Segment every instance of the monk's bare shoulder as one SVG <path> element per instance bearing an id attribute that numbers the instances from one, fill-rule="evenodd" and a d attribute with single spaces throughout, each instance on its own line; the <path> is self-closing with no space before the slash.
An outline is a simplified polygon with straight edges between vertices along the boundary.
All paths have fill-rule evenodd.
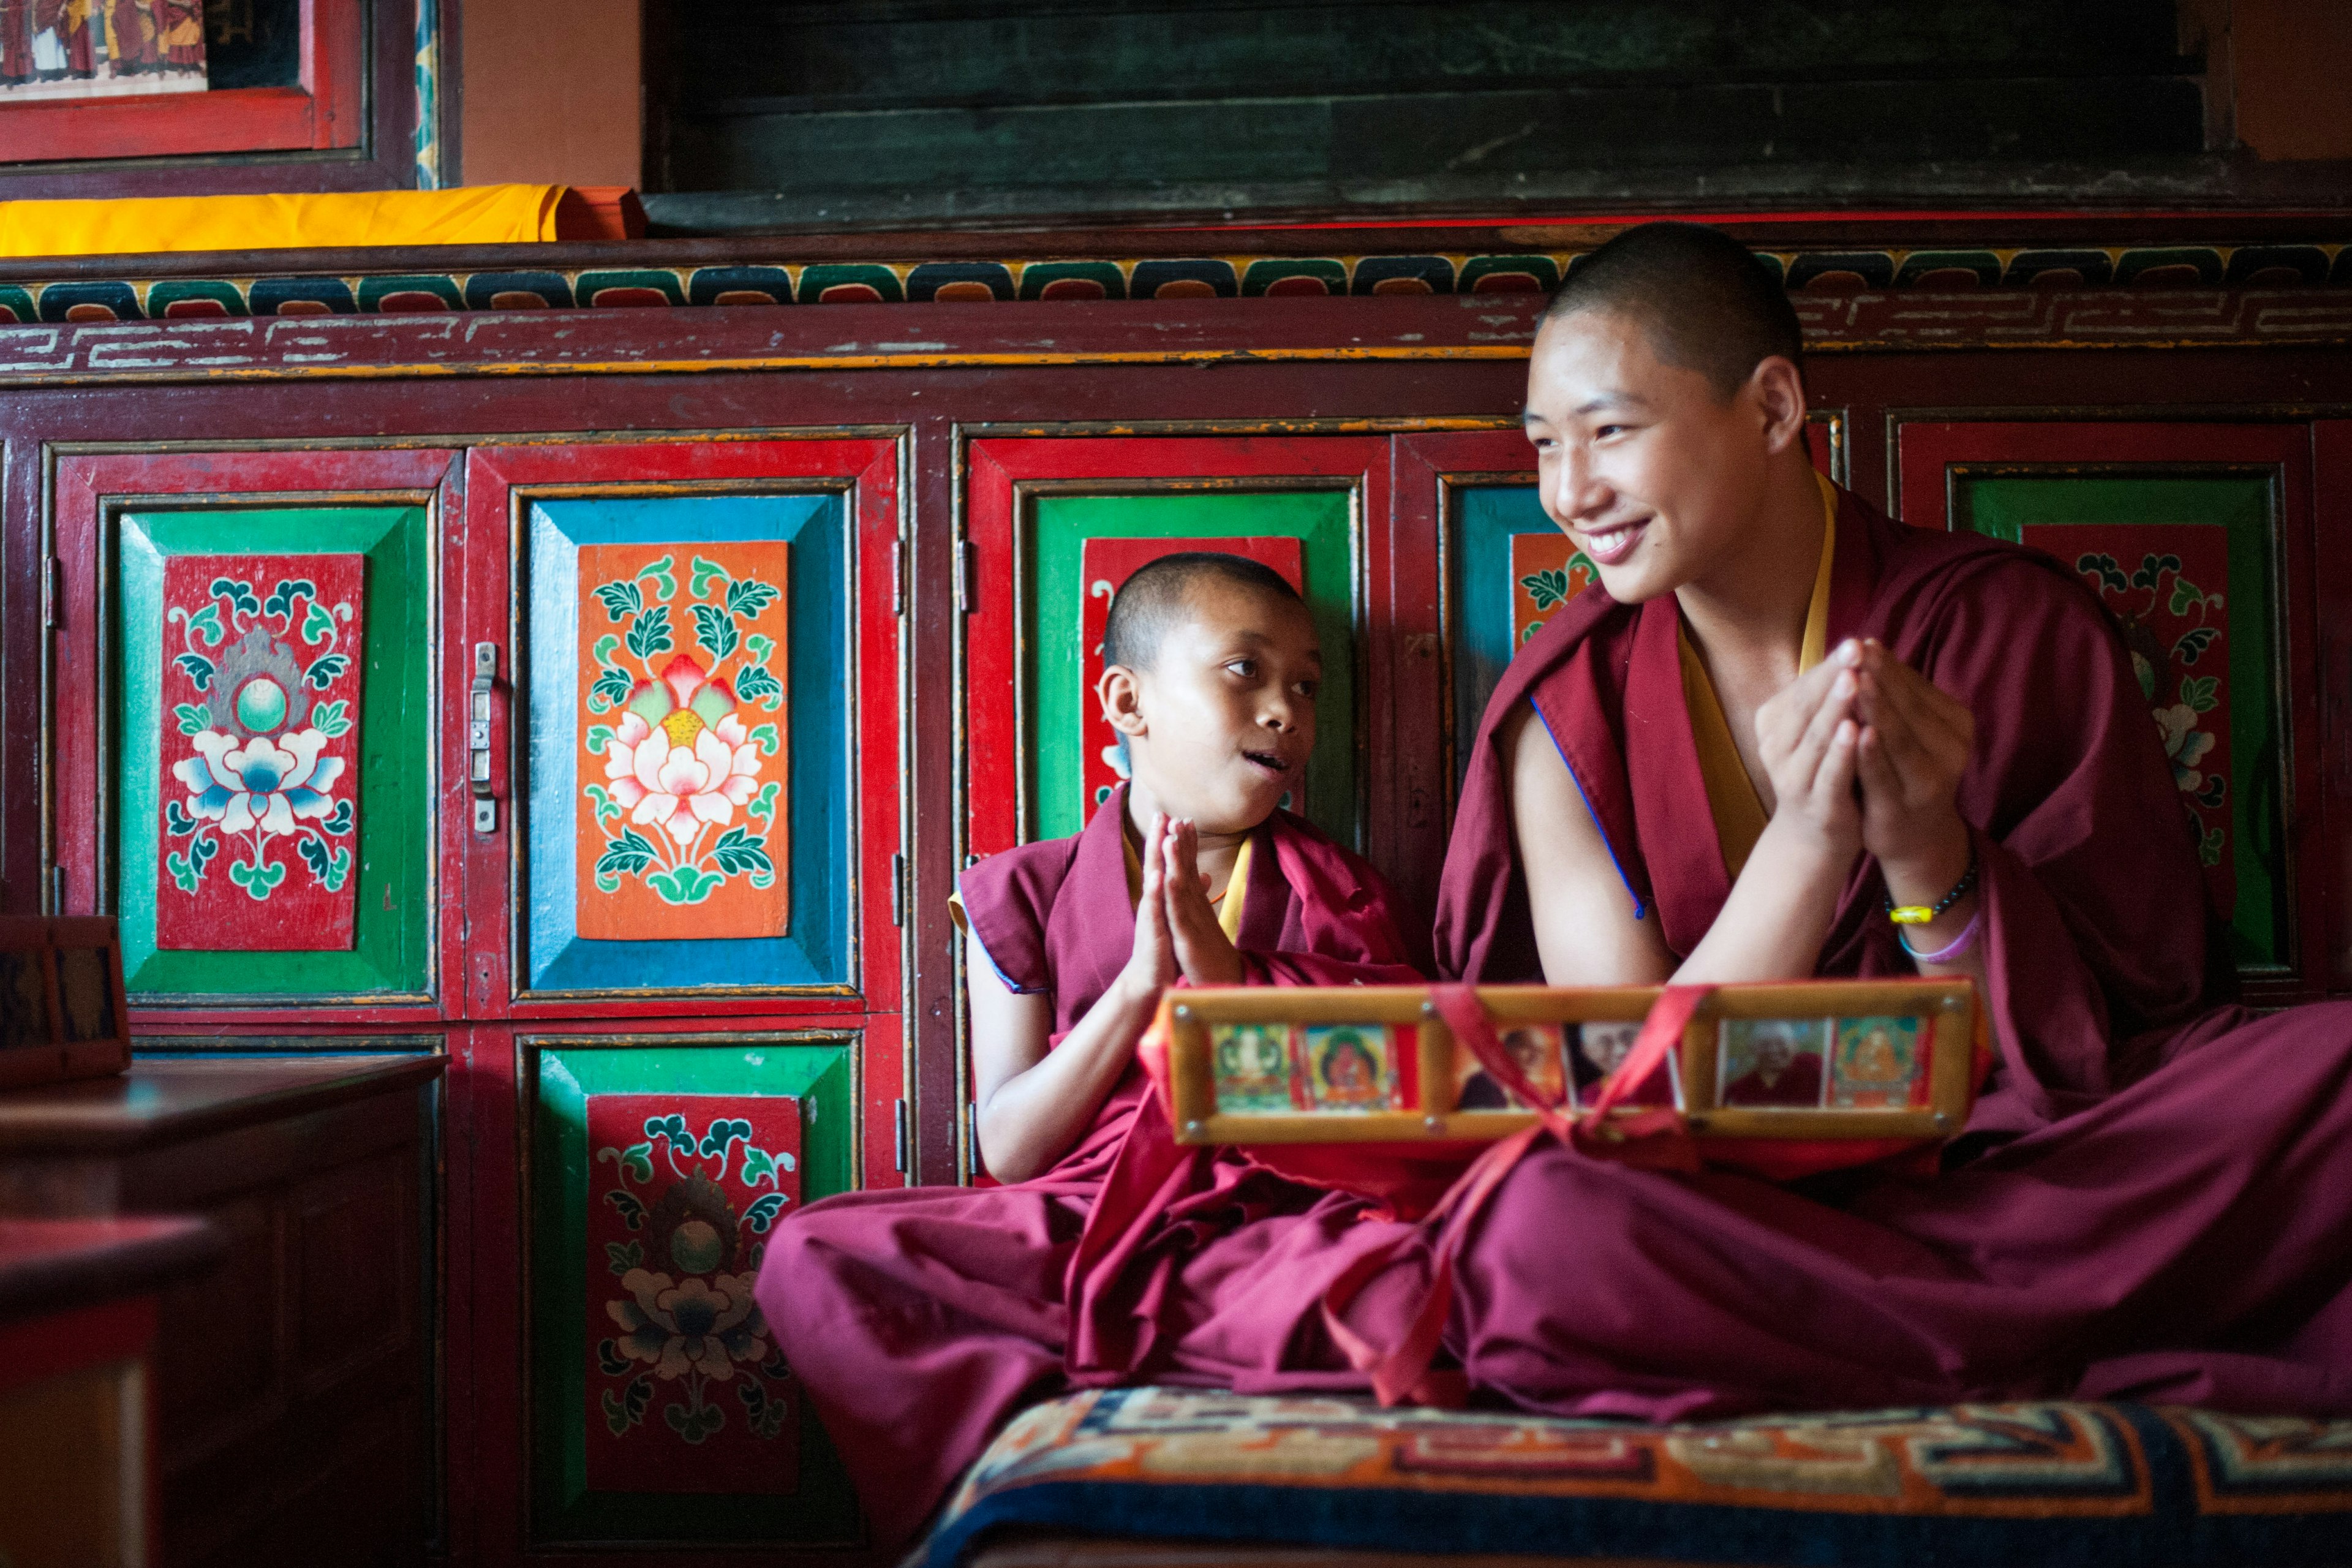
<path id="1" fill-rule="evenodd" d="M 1511 821 L 1528 894 L 1528 910 L 1546 981 L 1553 984 L 1643 984 L 1665 978 L 1672 965 L 1653 920 L 1634 903 L 1581 791 L 1547 726 L 1532 704 L 1521 703 L 1517 711 L 1501 716 L 1497 737 L 1507 782 Z"/>

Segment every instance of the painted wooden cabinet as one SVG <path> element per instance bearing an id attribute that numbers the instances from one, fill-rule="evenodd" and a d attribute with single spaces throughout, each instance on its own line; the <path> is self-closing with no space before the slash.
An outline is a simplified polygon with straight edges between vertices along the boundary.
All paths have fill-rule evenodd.
<path id="1" fill-rule="evenodd" d="M 1087 700 L 1109 593 L 1153 554 L 1202 544 L 1245 552 L 1292 578 L 1314 610 L 1330 672 L 1300 808 L 1429 904 L 1470 739 L 1511 653 L 1591 574 L 1542 513 L 1517 414 L 1537 298 L 1560 258 L 1492 255 L 1250 259 L 1263 299 L 1186 293 L 1207 259 L 866 262 L 495 257 L 220 283 L 247 314 L 202 322 L 137 318 L 190 279 L 123 287 L 105 321 L 45 317 L 51 289 L 1 286 L 0 472 L 0 885 L 9 910 L 121 912 L 135 1029 L 175 1050 L 311 1051 L 394 1035 L 446 1057 L 432 1228 L 437 1484 L 421 1553 L 459 1561 L 855 1560 L 863 1536 L 837 1463 L 745 1291 L 775 1224 L 829 1193 L 974 1177 L 956 942 L 944 901 L 971 858 L 1076 829 L 1118 781 L 1118 754 Z M 2053 549 L 2120 617 L 2207 854 L 2206 877 L 2252 995 L 2278 1003 L 2352 986 L 2352 322 L 2321 253 L 2284 310 L 2259 289 L 2032 288 L 2023 249 L 1961 295 L 1786 263 L 1811 333 L 1815 463 L 1916 526 L 1979 528 Z"/>

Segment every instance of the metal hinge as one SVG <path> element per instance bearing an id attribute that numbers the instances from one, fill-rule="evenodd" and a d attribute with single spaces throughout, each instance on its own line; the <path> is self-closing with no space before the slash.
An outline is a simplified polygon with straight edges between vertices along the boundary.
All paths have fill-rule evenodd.
<path id="1" fill-rule="evenodd" d="M 49 914 L 63 915 L 67 908 L 68 877 L 67 868 L 61 865 L 53 865 L 51 872 L 50 904 Z"/>
<path id="2" fill-rule="evenodd" d="M 909 1138 L 908 1104 L 905 1099 L 894 1100 L 894 1169 L 901 1174 L 909 1170 Z"/>
<path id="3" fill-rule="evenodd" d="M 969 540 L 958 542 L 954 572 L 956 606 L 959 613 L 970 614 L 973 607 L 973 596 L 971 582 L 971 566 L 974 547 Z"/>
<path id="4" fill-rule="evenodd" d="M 894 927 L 903 927 L 906 898 L 906 866 L 904 853 L 895 853 L 892 859 L 891 877 L 891 920 Z"/>
<path id="5" fill-rule="evenodd" d="M 903 616 L 905 609 L 904 570 L 904 542 L 894 539 L 890 554 L 892 612 L 894 616 Z"/>
<path id="6" fill-rule="evenodd" d="M 46 629 L 58 628 L 62 623 L 62 576 L 60 558 L 55 555 L 44 555 L 41 566 L 41 587 L 42 624 Z"/>

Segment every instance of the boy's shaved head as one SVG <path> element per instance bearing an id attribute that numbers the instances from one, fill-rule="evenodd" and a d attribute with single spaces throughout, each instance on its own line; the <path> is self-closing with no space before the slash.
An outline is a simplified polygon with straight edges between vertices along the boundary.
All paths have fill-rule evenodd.
<path id="1" fill-rule="evenodd" d="M 1780 280 L 1744 246 L 1722 231 L 1698 225 L 1658 221 L 1627 229 L 1580 261 L 1553 295 L 1544 313 L 1545 321 L 1590 309 L 1616 312 L 1639 321 L 1659 360 L 1705 375 L 1721 398 L 1728 399 L 1764 359 L 1779 355 L 1801 367 L 1802 330 Z"/>
<path id="2" fill-rule="evenodd" d="M 1249 558 L 1219 552 L 1183 552 L 1159 557 L 1130 574 L 1115 595 L 1107 620 L 1103 651 L 1106 665 L 1142 670 L 1151 666 L 1166 632 L 1181 619 L 1194 589 L 1207 580 L 1263 591 L 1305 607 L 1299 595 L 1277 571 Z"/>

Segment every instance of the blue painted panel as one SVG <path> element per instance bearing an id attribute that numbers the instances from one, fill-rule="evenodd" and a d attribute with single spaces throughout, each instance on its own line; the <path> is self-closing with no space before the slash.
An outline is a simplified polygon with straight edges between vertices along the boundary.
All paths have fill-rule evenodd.
<path id="1" fill-rule="evenodd" d="M 1451 521 L 1454 552 L 1452 667 L 1454 704 L 1456 785 L 1465 773 L 1486 704 L 1513 654 L 1513 585 L 1510 566 L 1511 538 L 1522 534 L 1557 535 L 1558 529 L 1543 512 L 1536 488 L 1528 484 L 1465 487 L 1453 491 L 1455 511 Z"/>
<path id="2" fill-rule="evenodd" d="M 837 493 L 562 500 L 532 502 L 528 526 L 529 836 L 524 942 L 530 991 L 688 990 L 699 987 L 835 986 L 853 984 L 850 806 L 856 752 L 849 696 L 855 685 L 845 504 Z M 577 680 L 578 550 L 583 545 L 719 542 L 780 539 L 793 544 L 789 715 L 791 910 L 787 932 L 779 938 L 632 942 L 583 940 L 575 932 L 574 814 L 581 739 Z"/>

